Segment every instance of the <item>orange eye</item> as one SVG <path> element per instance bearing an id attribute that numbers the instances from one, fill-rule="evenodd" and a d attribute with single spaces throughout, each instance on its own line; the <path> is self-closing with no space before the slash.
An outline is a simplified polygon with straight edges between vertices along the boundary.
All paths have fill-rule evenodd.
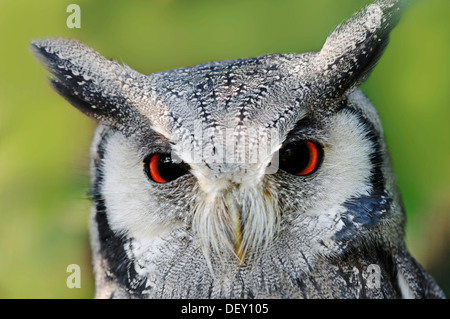
<path id="1" fill-rule="evenodd" d="M 159 183 L 166 183 L 174 180 L 184 175 L 188 172 L 188 165 L 182 162 L 180 163 L 175 162 L 169 154 L 153 154 L 147 158 L 144 162 L 144 170 L 149 178 L 153 181 Z"/>
<path id="2" fill-rule="evenodd" d="M 305 141 L 305 143 L 308 149 L 309 153 L 309 158 L 308 162 L 305 167 L 301 172 L 297 173 L 297 175 L 306 175 L 310 173 L 316 168 L 318 157 L 318 153 L 317 148 L 313 143 L 309 141 Z"/>
<path id="3" fill-rule="evenodd" d="M 151 157 L 149 165 L 150 174 L 152 178 L 155 182 L 162 183 L 166 183 L 167 181 L 163 178 L 161 176 L 158 169 L 158 163 L 161 155 L 158 154 Z"/>
<path id="4" fill-rule="evenodd" d="M 317 144 L 313 142 L 309 141 L 302 141 L 287 145 L 280 150 L 280 168 L 294 175 L 303 176 L 310 174 L 315 171 L 318 167 L 322 159 L 323 155 L 323 151 L 321 147 Z"/>

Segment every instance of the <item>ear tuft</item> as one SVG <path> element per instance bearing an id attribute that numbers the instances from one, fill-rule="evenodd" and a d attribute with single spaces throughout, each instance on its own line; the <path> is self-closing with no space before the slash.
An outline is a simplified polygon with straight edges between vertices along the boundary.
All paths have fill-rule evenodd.
<path id="1" fill-rule="evenodd" d="M 347 21 L 338 27 L 330 34 L 321 50 L 317 55 L 314 61 L 314 71 L 317 76 L 317 83 L 321 92 L 321 96 L 330 99 L 335 99 L 340 97 L 363 81 L 374 66 L 381 55 L 387 44 L 389 39 L 389 34 L 396 25 L 407 1 L 401 0 L 381 0 L 364 8 Z"/>
<path id="2" fill-rule="evenodd" d="M 140 74 L 128 68 L 124 68 L 115 61 L 108 60 L 92 49 L 72 39 L 48 38 L 31 42 L 31 48 L 33 53 L 54 77 L 51 81 L 55 90 L 82 112 L 91 117 L 110 124 L 123 124 L 123 119 L 129 117 L 132 111 L 123 94 L 123 86 L 135 81 Z"/>

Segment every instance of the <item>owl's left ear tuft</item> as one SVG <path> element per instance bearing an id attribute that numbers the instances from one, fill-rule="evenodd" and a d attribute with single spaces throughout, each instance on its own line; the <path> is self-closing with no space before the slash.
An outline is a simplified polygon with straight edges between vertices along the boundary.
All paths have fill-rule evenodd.
<path id="1" fill-rule="evenodd" d="M 31 42 L 31 49 L 33 53 L 52 75 L 51 82 L 55 90 L 79 110 L 88 116 L 102 122 L 113 125 L 121 125 L 131 117 L 131 113 L 135 112 L 130 105 L 125 95 L 125 88 L 133 85 L 141 75 L 131 69 L 123 67 L 115 61 L 106 59 L 94 50 L 73 39 L 54 38 L 38 39 Z"/>
<path id="2" fill-rule="evenodd" d="M 390 31 L 395 27 L 406 4 L 406 0 L 380 0 L 372 4 L 367 6 L 357 13 L 351 18 L 336 28 L 328 37 L 320 52 L 316 55 L 313 65 L 317 83 L 322 98 L 335 99 L 340 97 L 354 87 L 358 86 L 364 80 L 376 63 L 388 43 Z"/>

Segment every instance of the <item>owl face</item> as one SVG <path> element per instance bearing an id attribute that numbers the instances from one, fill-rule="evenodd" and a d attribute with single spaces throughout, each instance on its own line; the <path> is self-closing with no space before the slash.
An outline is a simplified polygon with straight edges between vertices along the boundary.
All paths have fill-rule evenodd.
<path id="1" fill-rule="evenodd" d="M 158 100 L 165 100 L 165 115 L 160 115 L 159 132 L 151 128 L 128 135 L 121 130 L 107 126 L 100 126 L 97 133 L 99 142 L 93 144 L 94 159 L 99 148 L 104 149 L 103 160 L 93 166 L 95 171 L 100 168 L 103 178 L 98 190 L 104 198 L 109 222 L 113 231 L 134 238 L 159 237 L 179 229 L 185 229 L 198 244 L 208 261 L 221 256 L 242 265 L 258 257 L 272 244 L 280 229 L 289 228 L 293 221 L 303 220 L 310 232 L 323 233 L 320 238 L 336 244 L 336 234 L 345 232 L 345 224 L 340 217 L 346 210 L 345 203 L 352 199 L 372 196 L 375 202 L 382 196 L 391 197 L 385 190 L 382 167 L 386 166 L 381 131 L 374 109 L 360 91 L 353 91 L 339 110 L 325 118 L 299 105 L 299 95 L 285 93 L 298 91 L 299 81 L 296 75 L 283 77 L 287 70 L 278 70 L 280 56 L 265 56 L 263 62 L 247 61 L 232 61 L 222 64 L 206 65 L 157 75 L 156 83 L 168 78 L 166 85 L 160 91 Z M 256 82 L 247 73 L 254 75 L 254 64 L 266 64 L 263 70 L 271 69 L 274 77 L 286 83 L 281 84 L 260 76 Z M 201 94 L 207 85 L 212 86 L 209 90 L 215 101 L 202 102 Z M 306 57 L 293 57 L 297 66 L 301 60 L 307 66 Z M 234 86 L 228 78 L 234 78 L 239 85 Z M 309 220 L 321 220 L 311 227 Z M 175 88 L 184 94 L 173 95 Z M 374 188 L 374 181 L 381 183 L 380 187 Z M 229 103 L 227 110 L 219 107 Z M 181 78 L 184 84 L 176 82 Z M 254 103 L 245 103 L 253 99 Z"/>
<path id="2" fill-rule="evenodd" d="M 105 274 L 97 280 L 119 282 L 130 291 L 144 292 L 174 282 L 170 295 L 189 296 L 185 289 L 201 282 L 210 288 L 209 293 L 227 285 L 259 286 L 266 292 L 300 278 L 325 256 L 330 258 L 343 254 L 361 243 L 394 246 L 402 241 L 404 217 L 391 170 L 382 130 L 376 111 L 357 87 L 368 74 L 387 44 L 389 31 L 396 25 L 402 3 L 398 1 L 381 1 L 367 7 L 331 33 L 320 51 L 301 54 L 275 54 L 252 58 L 215 62 L 146 76 L 101 56 L 93 50 L 73 40 L 46 39 L 33 42 L 33 49 L 54 76 L 52 83 L 56 90 L 84 113 L 99 122 L 91 148 L 92 191 L 94 204 L 92 218 L 92 239 L 96 271 Z"/>

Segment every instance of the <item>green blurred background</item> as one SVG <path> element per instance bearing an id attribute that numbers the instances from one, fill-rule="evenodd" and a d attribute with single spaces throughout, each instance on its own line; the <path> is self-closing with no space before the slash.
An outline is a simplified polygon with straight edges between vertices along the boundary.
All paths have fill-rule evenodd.
<path id="1" fill-rule="evenodd" d="M 31 56 L 28 46 L 31 39 L 49 36 L 73 37 L 93 47 L 105 56 L 127 64 L 145 74 L 215 60 L 254 56 L 269 53 L 285 53 L 318 50 L 334 27 L 370 0 L 271 0 L 219 0 L 126 1 L 0 0 L 0 298 L 92 298 L 94 289 L 90 263 L 89 232 L 90 205 L 86 193 L 89 186 L 88 151 L 94 123 L 70 106 L 50 88 L 46 71 Z M 450 105 L 450 0 L 418 0 L 412 2 L 391 37 L 391 42 L 376 68 L 362 88 L 379 111 L 407 212 L 407 242 L 413 254 L 450 295 L 450 255 L 449 240 L 450 218 L 450 149 L 449 135 Z M 71 2 L 81 6 L 81 29 L 69 29 L 66 25 L 67 7 Z M 68 264 L 78 264 L 81 268 L 81 288 L 68 289 L 66 285 Z"/>

